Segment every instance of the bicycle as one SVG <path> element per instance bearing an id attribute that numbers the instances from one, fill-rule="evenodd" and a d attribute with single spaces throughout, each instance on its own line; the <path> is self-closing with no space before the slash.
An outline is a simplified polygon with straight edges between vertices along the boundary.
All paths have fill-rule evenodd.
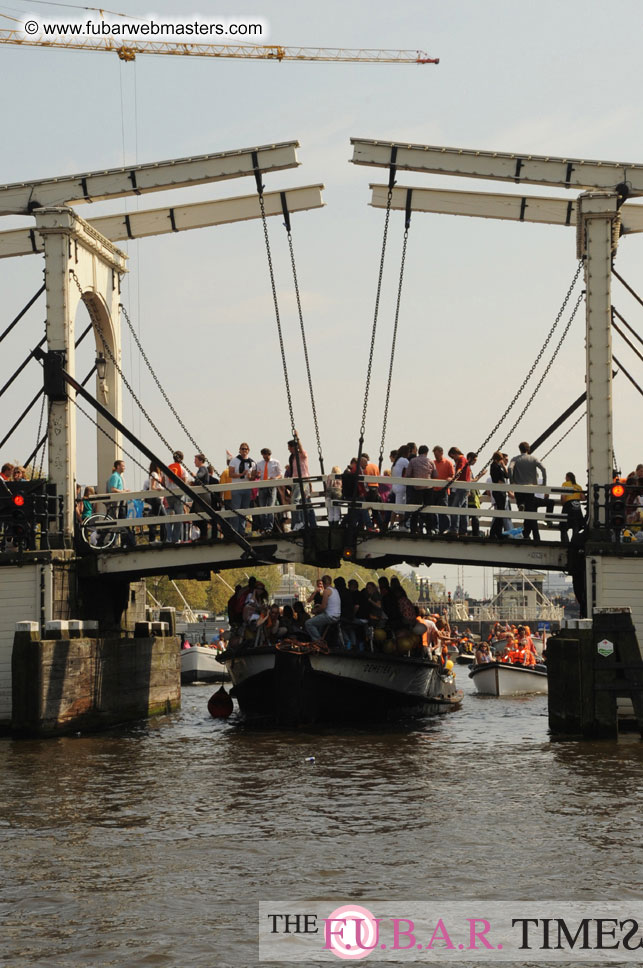
<path id="1" fill-rule="evenodd" d="M 116 520 L 110 514 L 97 512 L 84 519 L 81 525 L 81 535 L 86 545 L 93 550 L 98 551 L 103 551 L 113 546 L 118 536 L 118 530 L 109 530 L 109 525 L 116 525 Z"/>

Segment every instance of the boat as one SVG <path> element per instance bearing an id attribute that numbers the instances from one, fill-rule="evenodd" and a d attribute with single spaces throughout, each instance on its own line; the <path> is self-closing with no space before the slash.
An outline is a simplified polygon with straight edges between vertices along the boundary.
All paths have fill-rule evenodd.
<path id="1" fill-rule="evenodd" d="M 462 665 L 471 665 L 475 660 L 475 655 L 472 653 L 465 652 L 457 654 L 456 663 Z"/>
<path id="2" fill-rule="evenodd" d="M 218 652 L 215 648 L 199 644 L 181 648 L 181 684 L 196 682 L 217 682 L 228 681 L 228 677 L 217 661 Z"/>
<path id="3" fill-rule="evenodd" d="M 343 648 L 329 650 L 326 644 L 289 640 L 255 648 L 244 645 L 230 648 L 217 657 L 229 673 L 233 684 L 232 694 L 237 700 L 246 720 L 288 726 L 351 722 L 372 723 L 384 722 L 391 719 L 440 714 L 459 708 L 464 693 L 457 689 L 453 672 L 445 674 L 441 665 L 432 659 L 374 651 L 360 652 Z"/>
<path id="4" fill-rule="evenodd" d="M 531 667 L 499 662 L 491 662 L 474 666 L 469 672 L 469 676 L 473 681 L 478 693 L 485 695 L 502 696 L 508 696 L 526 694 L 548 694 L 548 682 L 546 668 L 543 664 Z"/>

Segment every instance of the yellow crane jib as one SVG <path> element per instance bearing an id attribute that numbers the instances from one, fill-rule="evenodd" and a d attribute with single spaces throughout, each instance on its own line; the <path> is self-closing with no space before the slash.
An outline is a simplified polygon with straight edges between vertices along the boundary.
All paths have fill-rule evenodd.
<path id="1" fill-rule="evenodd" d="M 221 45 L 138 40 L 134 43 L 124 44 L 114 35 L 95 37 L 53 37 L 42 34 L 30 36 L 19 31 L 1 29 L 0 34 L 0 43 L 21 46 L 114 52 L 123 61 L 133 61 L 138 54 L 172 55 L 292 61 L 374 63 L 401 64 L 439 64 L 439 58 L 431 58 L 424 51 L 414 50 L 359 49 L 292 47 L 273 45 L 219 44 Z"/>

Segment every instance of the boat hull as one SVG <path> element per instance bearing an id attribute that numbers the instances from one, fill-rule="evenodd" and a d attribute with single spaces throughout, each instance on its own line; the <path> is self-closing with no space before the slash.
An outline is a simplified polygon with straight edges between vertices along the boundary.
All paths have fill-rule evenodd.
<path id="1" fill-rule="evenodd" d="M 370 653 L 335 652 L 328 653 L 259 649 L 235 655 L 226 653 L 222 658 L 234 685 L 233 692 L 246 718 L 288 726 L 328 723 L 353 722 L 375 723 L 400 718 L 438 714 L 457 708 L 462 700 L 462 692 L 456 689 L 454 677 L 442 677 L 437 664 L 426 660 Z"/>
<path id="2" fill-rule="evenodd" d="M 485 695 L 502 696 L 507 696 L 527 694 L 548 694 L 548 684 L 547 673 L 543 670 L 501 663 L 489 663 L 476 666 L 469 672 L 478 693 Z"/>
<path id="3" fill-rule="evenodd" d="M 190 649 L 181 649 L 181 684 L 188 684 L 194 682 L 219 682 L 228 680 L 228 676 L 217 661 L 218 652 L 216 650 L 200 646 L 192 646 Z"/>

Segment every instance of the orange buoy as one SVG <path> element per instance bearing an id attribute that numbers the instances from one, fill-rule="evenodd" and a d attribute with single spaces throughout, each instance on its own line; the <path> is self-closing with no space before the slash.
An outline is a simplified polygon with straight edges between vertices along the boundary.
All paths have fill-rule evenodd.
<path id="1" fill-rule="evenodd" d="M 228 718 L 231 714 L 233 710 L 233 701 L 222 685 L 210 698 L 207 705 L 210 715 L 214 718 Z"/>

